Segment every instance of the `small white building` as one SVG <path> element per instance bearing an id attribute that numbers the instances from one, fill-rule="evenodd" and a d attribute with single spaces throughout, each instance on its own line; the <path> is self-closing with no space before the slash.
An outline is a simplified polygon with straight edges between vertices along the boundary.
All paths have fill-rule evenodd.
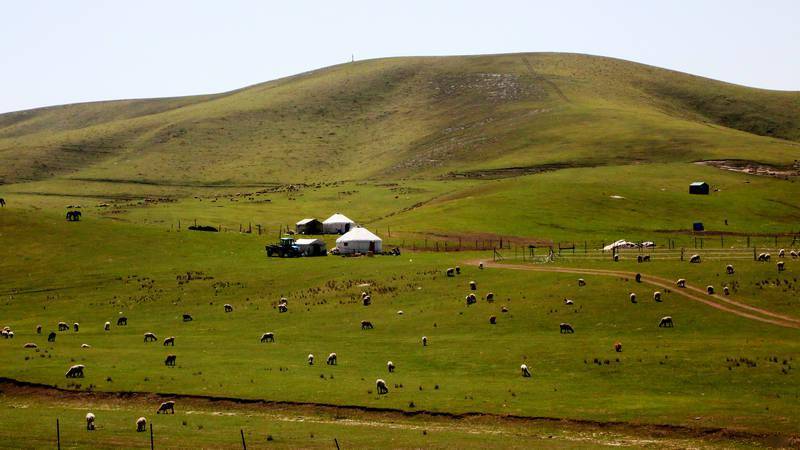
<path id="1" fill-rule="evenodd" d="M 340 237 L 336 241 L 336 247 L 340 254 L 345 254 L 360 253 L 365 254 L 369 252 L 377 253 L 382 252 L 382 239 L 365 228 L 356 227 L 352 229 Z"/>
<path id="2" fill-rule="evenodd" d="M 352 220 L 340 213 L 335 213 L 323 222 L 323 232 L 326 234 L 345 234 L 352 228 L 356 227 L 356 223 Z"/>
<path id="3" fill-rule="evenodd" d="M 325 241 L 318 239 L 309 238 L 305 239 L 297 239 L 295 243 L 303 254 L 305 256 L 323 256 L 327 254 L 326 245 Z"/>

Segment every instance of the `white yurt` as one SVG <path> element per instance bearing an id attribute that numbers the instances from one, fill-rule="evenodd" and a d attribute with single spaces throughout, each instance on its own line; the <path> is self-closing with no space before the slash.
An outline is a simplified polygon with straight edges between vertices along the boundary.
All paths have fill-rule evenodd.
<path id="1" fill-rule="evenodd" d="M 323 222 L 323 232 L 326 234 L 346 234 L 350 229 L 355 227 L 356 223 L 344 215 L 339 213 L 335 213 Z"/>
<path id="2" fill-rule="evenodd" d="M 336 241 L 336 247 L 341 254 L 357 253 L 365 253 L 369 252 L 378 253 L 382 251 L 382 239 L 365 228 L 358 228 L 354 228 L 340 237 Z"/>

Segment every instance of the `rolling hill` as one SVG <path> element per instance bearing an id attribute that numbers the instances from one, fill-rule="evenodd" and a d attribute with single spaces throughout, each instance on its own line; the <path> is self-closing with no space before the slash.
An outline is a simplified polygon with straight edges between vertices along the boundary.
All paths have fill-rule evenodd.
<path id="1" fill-rule="evenodd" d="M 190 186 L 331 180 L 474 177 L 492 177 L 532 173 L 551 168 L 683 162 L 711 159 L 745 159 L 785 167 L 800 158 L 800 93 L 758 90 L 616 59 L 574 54 L 539 53 L 475 56 L 386 58 L 338 65 L 221 94 L 194 97 L 103 102 L 58 106 L 0 115 L 0 183 L 61 179 L 117 181 Z"/>

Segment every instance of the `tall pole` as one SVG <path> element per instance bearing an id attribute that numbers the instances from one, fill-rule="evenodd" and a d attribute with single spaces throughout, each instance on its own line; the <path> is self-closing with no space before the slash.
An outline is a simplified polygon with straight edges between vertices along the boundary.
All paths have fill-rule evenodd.
<path id="1" fill-rule="evenodd" d="M 150 426 L 150 446 L 151 450 L 154 450 L 154 444 L 153 429 L 153 425 L 151 421 Z"/>
<path id="2" fill-rule="evenodd" d="M 57 441 L 57 449 L 59 450 L 61 449 L 60 442 L 60 425 L 58 417 L 56 420 Z"/>
<path id="3" fill-rule="evenodd" d="M 243 450 L 245 450 L 247 449 L 244 435 L 243 430 L 244 429 L 240 429 L 242 444 L 242 446 Z"/>

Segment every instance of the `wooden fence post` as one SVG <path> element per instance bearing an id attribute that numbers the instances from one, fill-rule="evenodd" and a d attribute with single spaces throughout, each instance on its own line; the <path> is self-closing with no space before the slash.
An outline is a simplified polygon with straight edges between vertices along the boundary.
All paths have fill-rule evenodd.
<path id="1" fill-rule="evenodd" d="M 57 441 L 57 449 L 59 450 L 61 449 L 60 442 L 60 425 L 58 417 L 56 420 Z"/>
<path id="2" fill-rule="evenodd" d="M 240 429 L 241 438 L 242 442 L 242 446 L 243 450 L 245 450 L 247 449 L 244 435 L 243 430 L 244 429 Z"/>
<path id="3" fill-rule="evenodd" d="M 154 450 L 154 442 L 153 429 L 153 425 L 151 421 L 150 426 L 150 446 L 151 450 Z"/>

